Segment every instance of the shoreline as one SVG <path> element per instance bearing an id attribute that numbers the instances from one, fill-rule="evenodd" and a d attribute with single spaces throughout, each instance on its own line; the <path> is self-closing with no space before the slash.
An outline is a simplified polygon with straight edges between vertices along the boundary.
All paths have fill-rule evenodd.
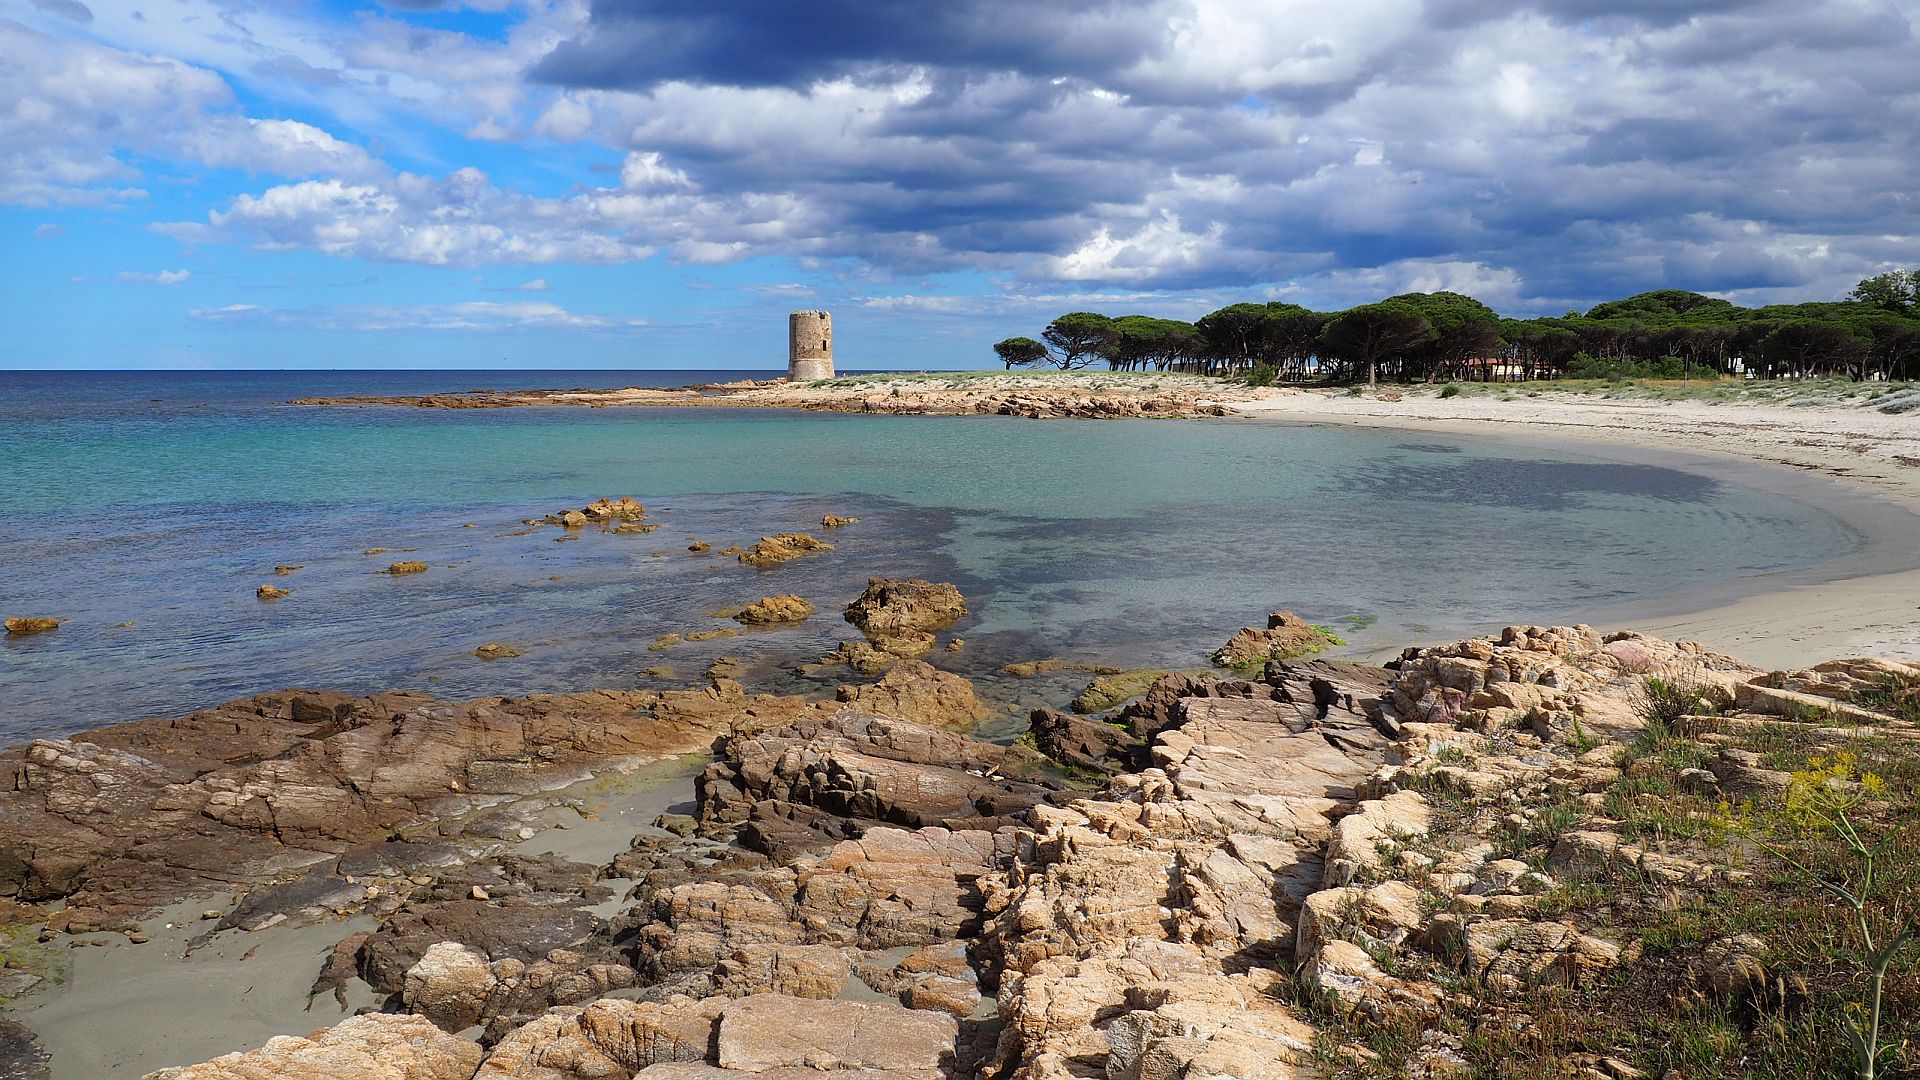
<path id="1" fill-rule="evenodd" d="M 774 408 L 888 415 L 1010 415 L 1034 418 L 1223 418 L 1360 426 L 1596 448 L 1612 460 L 1659 454 L 1667 466 L 1777 491 L 1830 513 L 1867 537 L 1866 548 L 1793 569 L 1717 580 L 1671 595 L 1568 614 L 1591 625 L 1631 625 L 1662 636 L 1691 638 L 1778 668 L 1843 654 L 1920 660 L 1920 545 L 1896 549 L 1900 528 L 1920 529 L 1920 414 L 1899 415 L 1802 396 L 1796 404 L 1596 396 L 1518 383 L 1497 398 L 1478 385 L 1452 399 L 1441 399 L 1437 387 L 1390 387 L 1368 393 L 1251 387 L 1178 372 L 987 372 L 855 375 L 804 385 L 771 378 L 665 389 L 475 391 L 405 397 L 307 398 L 288 403 L 307 407 L 374 406 L 442 408 L 586 407 Z M 1834 482 L 1832 499 L 1804 483 L 1767 481 L 1797 473 Z M 1735 476 L 1715 463 L 1752 470 Z M 1880 510 L 1860 504 L 1862 496 L 1882 504 Z"/>
<path id="2" fill-rule="evenodd" d="M 1237 417 L 1259 421 L 1356 426 L 1593 448 L 1616 460 L 1658 455 L 1663 464 L 1738 483 L 1769 488 L 1834 515 L 1867 538 L 1861 549 L 1795 569 L 1734 579 L 1762 586 L 1730 601 L 1710 599 L 1705 593 L 1726 590 L 1728 580 L 1709 583 L 1664 603 L 1656 598 L 1580 615 L 1590 625 L 1627 626 L 1662 637 L 1688 639 L 1769 667 L 1784 668 L 1836 656 L 1877 656 L 1905 660 L 1920 659 L 1920 543 L 1897 549 L 1903 528 L 1920 529 L 1920 421 L 1863 409 L 1741 404 L 1591 402 L 1547 392 L 1519 401 L 1403 394 L 1398 401 L 1289 390 L 1234 407 Z"/>

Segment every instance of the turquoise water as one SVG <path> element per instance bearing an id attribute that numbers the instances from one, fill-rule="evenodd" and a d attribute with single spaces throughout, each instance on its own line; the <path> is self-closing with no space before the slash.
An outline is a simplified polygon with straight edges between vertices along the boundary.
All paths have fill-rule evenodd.
<path id="1" fill-rule="evenodd" d="M 1515 621 L 1571 620 L 1690 588 L 1807 565 L 1858 549 L 1864 538 L 1834 516 L 1790 497 L 1686 471 L 1522 445 L 1250 421 L 1038 422 L 1007 418 L 870 417 L 719 409 L 311 409 L 275 404 L 305 393 L 398 393 L 492 385 L 635 385 L 639 373 L 254 373 L 247 375 L 0 375 L 0 613 L 61 616 L 62 630 L 0 647 L 0 742 L 189 709 L 282 686 L 417 687 L 448 696 L 656 684 L 641 673 L 662 663 L 690 683 L 720 654 L 747 660 L 759 687 L 794 688 L 790 666 L 851 635 L 836 613 L 872 575 L 933 577 L 959 583 L 973 607 L 965 650 L 933 659 L 972 676 L 1043 654 L 1182 667 L 1276 606 L 1296 609 L 1365 647 L 1488 630 Z M 804 626 L 650 653 L 656 635 L 727 625 L 710 612 L 776 591 L 806 594 L 823 612 Z M 862 520 L 831 535 L 837 550 L 765 572 L 684 550 L 693 537 L 720 549 L 781 530 L 814 530 L 828 511 Z M 626 537 L 590 531 L 571 543 L 519 522 L 604 495 L 631 495 L 648 504 L 661 531 Z M 489 639 L 525 646 L 524 658 L 486 663 L 468 653 Z M 402 556 L 431 563 L 428 574 L 396 579 L 372 572 Z M 289 599 L 263 605 L 252 591 L 267 581 L 295 590 Z M 988 682 L 1016 706 L 1042 691 Z M 688 373 L 646 373 L 654 384 L 688 381 Z M 276 563 L 305 567 L 281 579 Z"/>

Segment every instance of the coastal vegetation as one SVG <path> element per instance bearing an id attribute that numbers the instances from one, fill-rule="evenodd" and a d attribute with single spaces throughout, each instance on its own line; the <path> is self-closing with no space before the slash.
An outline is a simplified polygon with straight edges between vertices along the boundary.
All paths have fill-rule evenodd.
<path id="1" fill-rule="evenodd" d="M 1472 297 L 1452 292 L 1407 293 L 1342 311 L 1320 312 L 1287 302 L 1232 303 L 1191 323 L 1145 315 L 1112 316 L 1084 311 L 1060 315 L 1035 338 L 1014 336 L 993 346 L 1004 368 L 1047 366 L 1070 370 L 1103 364 L 1116 371 L 1180 371 L 1244 377 L 1259 386 L 1278 381 L 1375 382 L 1514 381 L 1557 379 L 1831 378 L 1885 381 L 1920 377 L 1920 269 L 1885 273 L 1862 280 L 1845 300 L 1747 307 L 1685 290 L 1657 290 L 1554 317 L 1508 319 Z"/>

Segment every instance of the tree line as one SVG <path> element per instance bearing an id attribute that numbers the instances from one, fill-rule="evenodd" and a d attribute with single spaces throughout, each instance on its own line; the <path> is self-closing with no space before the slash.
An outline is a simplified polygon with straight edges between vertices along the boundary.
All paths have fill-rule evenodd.
<path id="1" fill-rule="evenodd" d="M 1597 305 L 1586 312 L 1523 320 L 1505 318 L 1471 297 L 1452 292 L 1410 293 L 1332 313 L 1281 302 L 1233 304 L 1190 322 L 1147 316 L 1072 312 L 1052 320 L 1037 339 L 1015 336 L 993 346 L 1006 368 L 1044 366 L 1075 370 L 1104 363 L 1114 370 L 1181 371 L 1273 381 L 1354 381 L 1526 380 L 1548 378 L 1682 378 L 1750 375 L 1761 378 L 1843 377 L 1858 380 L 1920 378 L 1920 269 L 1887 272 L 1861 281 L 1846 300 L 1748 308 L 1685 290 L 1659 290 Z"/>

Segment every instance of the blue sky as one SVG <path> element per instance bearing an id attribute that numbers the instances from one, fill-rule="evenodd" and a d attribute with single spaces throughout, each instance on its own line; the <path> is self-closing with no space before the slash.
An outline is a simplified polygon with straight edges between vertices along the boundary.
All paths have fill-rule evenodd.
<path id="1" fill-rule="evenodd" d="M 1411 289 L 1456 289 L 1514 315 L 1557 313 L 1650 288 L 1692 288 L 1748 303 L 1836 298 L 1866 274 L 1920 262 L 1920 2 L 1485 0 L 947 0 L 473 0 L 0 0 L 1 367 L 776 367 L 788 309 L 832 309 L 842 367 L 973 367 L 991 363 L 990 343 L 1075 308 L 1191 318 L 1230 301 L 1279 299 L 1332 309 Z"/>

